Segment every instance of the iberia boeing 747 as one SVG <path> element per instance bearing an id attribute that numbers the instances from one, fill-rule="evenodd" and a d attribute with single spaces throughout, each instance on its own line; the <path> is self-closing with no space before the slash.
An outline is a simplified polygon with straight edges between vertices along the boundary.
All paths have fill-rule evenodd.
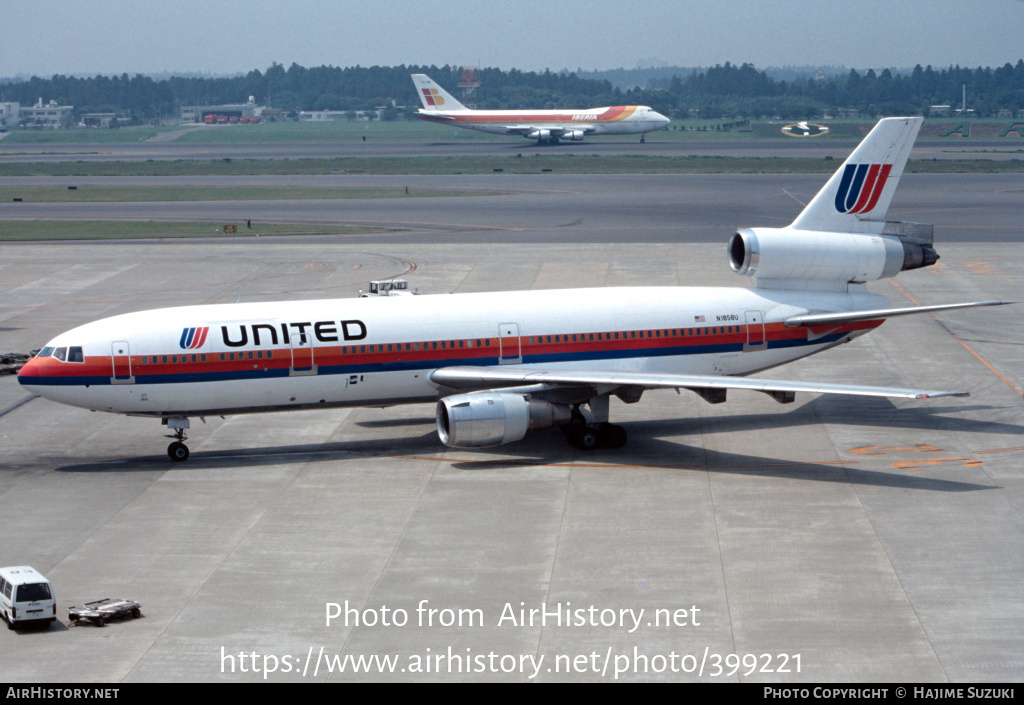
<path id="1" fill-rule="evenodd" d="M 500 135 L 516 135 L 537 140 L 539 144 L 557 144 L 560 140 L 580 142 L 588 135 L 608 135 L 643 134 L 663 128 L 669 124 L 670 120 L 647 106 L 619 106 L 572 110 L 469 110 L 425 74 L 412 74 L 423 107 L 417 114 L 423 120 Z"/>

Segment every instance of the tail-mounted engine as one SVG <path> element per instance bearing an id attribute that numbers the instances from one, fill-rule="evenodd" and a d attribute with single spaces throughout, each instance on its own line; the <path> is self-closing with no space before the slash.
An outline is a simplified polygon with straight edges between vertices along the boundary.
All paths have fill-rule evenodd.
<path id="1" fill-rule="evenodd" d="M 568 406 L 530 399 L 520 394 L 495 392 L 463 394 L 443 398 L 437 403 L 436 414 L 438 434 L 442 442 L 452 447 L 485 447 L 499 445 L 523 439 L 528 430 L 536 430 L 567 424 L 571 419 L 571 411 Z"/>
<path id="2" fill-rule="evenodd" d="M 914 223 L 886 222 L 880 234 L 862 234 L 768 228 L 743 229 L 734 234 L 729 243 L 728 250 L 730 265 L 736 273 L 758 278 L 758 287 L 784 288 L 788 284 L 793 285 L 819 283 L 845 284 L 872 281 L 893 276 L 901 271 L 933 265 L 940 258 L 932 246 L 932 225 Z"/>

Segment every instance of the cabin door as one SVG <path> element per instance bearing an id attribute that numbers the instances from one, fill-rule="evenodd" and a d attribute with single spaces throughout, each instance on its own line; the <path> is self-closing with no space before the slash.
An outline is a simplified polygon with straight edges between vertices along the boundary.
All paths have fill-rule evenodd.
<path id="1" fill-rule="evenodd" d="M 111 382 L 114 384 L 129 384 L 134 382 L 131 369 L 130 351 L 128 342 L 124 341 L 119 341 L 111 343 L 112 374 Z"/>
<path id="2" fill-rule="evenodd" d="M 499 345 L 500 347 L 499 358 L 499 364 L 518 364 L 522 362 L 521 349 L 518 324 L 514 323 L 503 323 L 499 325 Z"/>

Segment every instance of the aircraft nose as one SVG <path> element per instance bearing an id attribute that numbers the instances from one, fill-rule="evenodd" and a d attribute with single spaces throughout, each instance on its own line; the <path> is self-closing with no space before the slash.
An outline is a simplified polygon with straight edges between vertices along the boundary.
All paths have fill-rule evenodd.
<path id="1" fill-rule="evenodd" d="M 37 358 L 32 358 L 22 365 L 17 374 L 18 383 L 32 391 L 35 391 L 33 382 L 41 376 L 45 376 L 45 371 L 42 370 Z"/>
<path id="2" fill-rule="evenodd" d="M 661 123 L 663 127 L 668 125 L 671 121 L 670 119 L 663 115 L 659 113 L 655 112 L 657 120 Z"/>

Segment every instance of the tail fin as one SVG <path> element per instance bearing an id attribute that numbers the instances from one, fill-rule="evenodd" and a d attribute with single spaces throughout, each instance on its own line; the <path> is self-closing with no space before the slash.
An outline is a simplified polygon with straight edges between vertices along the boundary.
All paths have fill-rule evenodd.
<path id="1" fill-rule="evenodd" d="M 425 74 L 412 74 L 412 78 L 415 85 L 424 110 L 428 112 L 443 110 L 450 111 L 467 110 L 464 106 Z"/>
<path id="2" fill-rule="evenodd" d="M 881 233 L 889 206 L 923 120 L 916 118 L 887 118 L 880 121 L 797 218 L 790 227 L 803 230 L 854 233 Z"/>

